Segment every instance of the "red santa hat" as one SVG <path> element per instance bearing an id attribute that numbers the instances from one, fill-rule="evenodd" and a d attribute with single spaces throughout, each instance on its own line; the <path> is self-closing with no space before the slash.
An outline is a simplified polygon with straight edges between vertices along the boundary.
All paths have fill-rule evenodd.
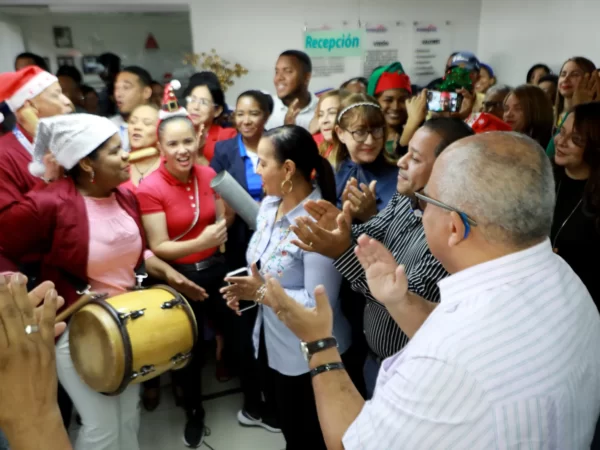
<path id="1" fill-rule="evenodd" d="M 54 83 L 58 82 L 58 78 L 36 66 L 29 66 L 16 72 L 8 72 L 0 74 L 0 102 L 4 101 L 11 111 L 16 112 L 24 105 L 27 100 L 33 99 Z"/>
<path id="2" fill-rule="evenodd" d="M 512 127 L 507 123 L 503 121 L 497 117 L 491 114 L 487 113 L 479 113 L 467 122 L 472 127 L 473 131 L 477 134 L 493 131 L 512 131 Z"/>
<path id="3" fill-rule="evenodd" d="M 173 116 L 189 116 L 185 108 L 179 106 L 175 91 L 181 88 L 181 83 L 177 80 L 173 80 L 166 85 L 164 90 L 161 109 L 159 113 L 159 117 L 160 121 L 161 121 Z"/>

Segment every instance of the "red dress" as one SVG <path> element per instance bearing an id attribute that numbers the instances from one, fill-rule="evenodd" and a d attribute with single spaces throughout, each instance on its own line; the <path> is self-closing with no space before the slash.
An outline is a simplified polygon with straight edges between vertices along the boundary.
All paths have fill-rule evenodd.
<path id="1" fill-rule="evenodd" d="M 237 135 L 237 131 L 232 128 L 224 128 L 220 126 L 216 125 L 212 125 L 207 134 L 206 142 L 204 148 L 203 152 L 203 156 L 210 162 L 214 155 L 215 146 L 217 142 L 230 139 Z"/>

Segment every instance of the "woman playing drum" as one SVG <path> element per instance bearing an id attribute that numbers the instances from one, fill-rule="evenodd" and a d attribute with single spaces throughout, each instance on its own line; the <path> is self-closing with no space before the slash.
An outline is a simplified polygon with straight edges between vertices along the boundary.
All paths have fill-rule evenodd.
<path id="1" fill-rule="evenodd" d="M 122 293 L 135 284 L 135 270 L 145 261 L 146 270 L 152 276 L 163 280 L 193 299 L 204 298 L 204 291 L 147 250 L 136 199 L 132 193 L 118 186 L 129 178 L 128 154 L 122 150 L 118 129 L 107 119 L 85 114 L 77 114 L 40 120 L 34 144 L 34 162 L 31 167 L 32 173 L 39 176 L 46 171 L 42 161 L 47 150 L 66 174 L 43 189 L 30 192 L 14 213 L 17 220 L 4 221 L 0 214 L 0 271 L 16 271 L 17 264 L 24 256 L 34 253 L 43 254 L 40 279 L 53 281 L 59 294 L 63 296 L 68 306 L 77 300 L 79 285 L 87 286 L 93 291 L 114 295 Z M 105 396 L 94 391 L 82 382 L 73 365 L 71 357 L 67 330 L 58 341 L 56 358 L 59 378 L 80 413 L 83 424 L 75 445 L 75 450 L 139 450 L 137 435 L 139 423 L 139 385 L 130 386 L 120 396 Z"/>

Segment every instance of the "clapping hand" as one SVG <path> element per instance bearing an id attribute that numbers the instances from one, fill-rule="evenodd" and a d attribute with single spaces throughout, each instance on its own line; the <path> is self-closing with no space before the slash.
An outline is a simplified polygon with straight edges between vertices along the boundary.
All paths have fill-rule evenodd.
<path id="1" fill-rule="evenodd" d="M 300 103 L 299 99 L 296 99 L 292 101 L 292 102 L 289 106 L 286 114 L 284 120 L 284 124 L 287 125 L 295 125 L 296 123 L 296 119 L 299 114 L 301 111 L 299 104 Z"/>
<path id="2" fill-rule="evenodd" d="M 374 298 L 389 308 L 389 307 L 399 303 L 406 298 L 408 291 L 408 281 L 404 270 L 404 266 L 398 264 L 389 250 L 386 249 L 383 244 L 363 234 L 358 240 L 358 244 L 355 250 L 356 255 L 364 270 L 369 288 Z"/>
<path id="3" fill-rule="evenodd" d="M 328 231 L 334 231 L 337 227 L 337 218 L 342 211 L 326 200 L 317 200 L 319 201 L 310 200 L 305 203 L 304 208 L 316 222 L 318 226 Z"/>
<path id="4" fill-rule="evenodd" d="M 332 336 L 333 332 L 333 313 L 327 295 L 323 286 L 317 286 L 314 292 L 316 306 L 313 308 L 306 308 L 298 303 L 292 298 L 286 294 L 285 290 L 281 286 L 274 278 L 269 278 L 266 284 L 267 288 L 264 304 L 271 307 L 281 321 L 301 340 L 305 342 L 312 342 Z"/>
<path id="5" fill-rule="evenodd" d="M 336 228 L 331 231 L 322 228 L 316 223 L 308 217 L 301 217 L 296 220 L 296 225 L 291 227 L 292 232 L 295 233 L 298 239 L 292 240 L 292 243 L 307 252 L 316 252 L 327 257 L 334 259 L 338 258 L 352 245 L 351 226 L 350 203 L 345 203 L 343 212 L 336 217 Z"/>
<path id="6" fill-rule="evenodd" d="M 376 188 L 377 180 L 372 180 L 368 187 L 365 183 L 360 183 L 360 189 L 357 185 L 358 183 L 356 179 L 352 178 L 347 184 L 342 197 L 344 204 L 348 202 L 350 203 L 351 216 L 356 219 L 362 222 L 366 222 L 372 217 L 377 215 L 377 204 Z"/>

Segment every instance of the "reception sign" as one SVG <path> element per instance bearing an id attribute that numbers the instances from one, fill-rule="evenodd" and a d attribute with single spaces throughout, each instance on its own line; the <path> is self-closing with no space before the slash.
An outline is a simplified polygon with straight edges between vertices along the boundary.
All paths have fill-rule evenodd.
<path id="1" fill-rule="evenodd" d="M 354 30 L 342 29 L 336 30 L 328 30 L 306 31 L 304 35 L 305 45 L 304 45 L 306 53 L 312 57 L 341 57 L 362 56 L 363 52 L 363 32 L 359 29 Z"/>

